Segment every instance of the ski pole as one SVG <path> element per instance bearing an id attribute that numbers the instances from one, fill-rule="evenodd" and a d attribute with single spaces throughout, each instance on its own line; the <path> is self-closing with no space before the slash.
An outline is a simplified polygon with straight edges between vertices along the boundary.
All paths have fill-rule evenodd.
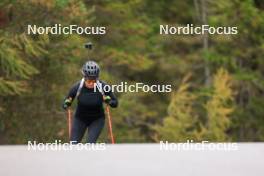
<path id="1" fill-rule="evenodd" d="M 71 130 L 72 122 L 71 113 L 71 109 L 69 108 L 68 107 L 67 112 L 68 125 L 68 129 L 69 141 L 71 138 Z"/>
<path id="2" fill-rule="evenodd" d="M 112 123 L 110 111 L 109 105 L 107 105 L 106 108 L 108 120 L 108 124 L 109 136 L 111 140 L 111 143 L 114 144 L 115 143 L 113 134 L 112 129 Z"/>

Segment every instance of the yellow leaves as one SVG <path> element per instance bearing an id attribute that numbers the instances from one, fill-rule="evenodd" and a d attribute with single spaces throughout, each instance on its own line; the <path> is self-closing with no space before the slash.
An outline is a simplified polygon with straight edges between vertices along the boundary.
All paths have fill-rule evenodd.
<path id="1" fill-rule="evenodd" d="M 23 52 L 20 52 L 24 50 L 25 54 L 28 55 L 39 56 L 40 54 L 40 47 L 33 45 L 32 41 L 22 34 L 22 35 L 17 36 L 13 37 L 13 38 L 9 36 L 3 37 L 3 41 L 0 50 L 0 62 L 1 68 L 3 71 L 6 77 L 9 78 L 14 76 L 18 77 L 16 79 L 20 78 L 23 79 L 27 79 L 32 75 L 38 73 L 38 70 L 34 67 L 26 62 L 25 56 Z"/>
<path id="2" fill-rule="evenodd" d="M 228 72 L 221 67 L 213 77 L 212 93 L 208 94 L 195 94 L 194 92 L 190 91 L 191 85 L 189 81 L 191 74 L 187 74 L 183 79 L 177 91 L 173 93 L 170 104 L 168 108 L 168 116 L 164 120 L 162 126 L 157 126 L 156 129 L 157 132 L 162 139 L 164 138 L 176 141 L 190 139 L 198 140 L 205 139 L 217 141 L 223 141 L 228 140 L 226 133 L 225 133 L 228 128 L 230 124 L 230 116 L 234 110 L 233 102 L 233 98 L 234 94 L 232 88 L 232 78 Z M 204 119 L 204 115 L 207 115 L 207 119 L 204 123 L 201 119 Z M 204 104 L 204 111 L 201 111 L 200 105 Z"/>
<path id="3" fill-rule="evenodd" d="M 164 119 L 163 124 L 162 126 L 157 126 L 154 128 L 158 133 L 162 140 L 179 141 L 183 141 L 189 139 L 196 139 L 196 137 L 200 136 L 199 132 L 196 127 L 195 129 L 195 123 L 196 125 L 198 115 L 195 110 L 194 105 L 197 98 L 197 96 L 193 93 L 189 91 L 191 85 L 189 82 L 191 75 L 189 72 L 183 79 L 177 91 L 173 93 L 171 101 L 168 108 L 168 116 Z"/>
<path id="4" fill-rule="evenodd" d="M 19 94 L 23 93 L 27 91 L 27 84 L 23 81 L 14 81 L 4 80 L 4 79 L 0 77 L 0 95 L 4 96 L 8 95 L 12 95 Z"/>
<path id="5" fill-rule="evenodd" d="M 209 110 L 212 108 L 218 111 L 218 114 L 222 114 L 222 116 L 226 116 L 230 114 L 232 112 L 232 108 L 229 108 L 227 103 L 233 100 L 233 90 L 231 89 L 232 85 L 232 79 L 228 72 L 225 69 L 221 68 L 217 71 L 217 72 L 213 79 L 213 94 L 211 99 L 208 103 L 207 106 L 210 106 Z"/>
<path id="6" fill-rule="evenodd" d="M 224 100 L 229 98 L 232 97 L 232 91 L 231 87 L 232 79 L 231 77 L 225 69 L 221 68 L 217 71 L 217 72 L 213 79 L 214 79 L 213 84 L 214 92 L 215 92 L 214 96 L 218 96 L 219 99 L 223 99 Z"/>
<path id="7" fill-rule="evenodd" d="M 183 79 L 180 86 L 177 91 L 177 93 L 179 93 L 186 92 L 190 86 L 190 82 L 189 84 L 188 81 L 191 77 L 191 75 L 189 72 Z"/>
<path id="8" fill-rule="evenodd" d="M 38 72 L 35 68 L 28 64 L 23 60 L 20 57 L 16 49 L 12 48 L 7 47 L 9 46 L 3 45 L 2 44 L 0 51 L 0 58 L 1 68 L 3 71 L 4 74 L 5 72 L 6 77 L 18 76 L 20 78 L 24 79 L 28 79 L 30 75 L 35 74 Z"/>
<path id="9" fill-rule="evenodd" d="M 192 104 L 195 100 L 197 98 L 194 94 L 189 92 L 188 90 L 190 87 L 190 83 L 188 83 L 189 78 L 190 80 L 191 74 L 187 74 L 183 79 L 181 84 L 178 89 L 175 93 L 173 93 L 171 102 L 168 108 L 168 114 L 172 116 L 175 116 L 175 114 L 177 118 L 179 118 L 188 114 L 187 116 L 192 116 Z"/>
<path id="10" fill-rule="evenodd" d="M 233 90 L 231 89 L 232 83 L 232 78 L 226 70 L 222 68 L 220 68 L 217 72 L 213 79 L 213 93 L 209 101 L 205 104 L 205 108 L 207 112 L 208 119 L 207 126 L 208 124 L 208 129 L 211 137 L 217 140 L 222 140 L 220 141 L 226 140 L 225 130 L 227 129 L 230 123 L 230 121 L 229 117 L 234 110 L 233 103 L 232 105 L 233 99 Z"/>
<path id="11" fill-rule="evenodd" d="M 31 39 L 24 33 L 23 33 L 15 37 L 17 45 L 20 45 L 20 48 L 23 48 L 26 54 L 28 54 L 32 56 L 39 57 L 43 54 L 48 52 L 40 46 L 43 45 L 41 46 L 48 44 L 49 40 L 47 35 L 41 36 L 39 41 L 36 42 Z"/>
<path id="12" fill-rule="evenodd" d="M 31 40 L 24 35 L 20 35 L 14 36 L 6 35 L 3 32 L 3 36 L 0 40 L 2 41 L 0 44 L 0 67 L 2 72 L 2 76 L 0 79 L 0 95 L 11 95 L 20 94 L 28 90 L 26 82 L 27 78 L 28 79 L 33 75 L 38 73 L 38 70 L 33 66 L 27 62 L 27 58 L 29 54 L 34 56 L 39 55 L 39 50 L 34 49 L 39 46 L 33 45 Z"/>

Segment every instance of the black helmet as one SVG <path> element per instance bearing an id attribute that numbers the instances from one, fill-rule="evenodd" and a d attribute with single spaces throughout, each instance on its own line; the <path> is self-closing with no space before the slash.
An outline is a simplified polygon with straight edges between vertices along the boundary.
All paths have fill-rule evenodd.
<path id="1" fill-rule="evenodd" d="M 87 61 L 84 65 L 82 69 L 82 73 L 85 78 L 90 78 L 95 79 L 99 77 L 99 74 L 100 70 L 99 66 L 96 62 L 92 61 Z"/>

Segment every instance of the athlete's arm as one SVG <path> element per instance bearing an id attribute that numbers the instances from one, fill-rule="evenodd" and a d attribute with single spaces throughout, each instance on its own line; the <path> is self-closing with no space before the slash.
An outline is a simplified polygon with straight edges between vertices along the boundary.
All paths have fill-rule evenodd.
<path id="1" fill-rule="evenodd" d="M 70 90 L 67 96 L 65 97 L 68 98 L 72 98 L 73 101 L 76 96 L 80 83 L 80 81 L 76 83 L 75 83 L 71 89 Z"/>
<path id="2" fill-rule="evenodd" d="M 71 107 L 71 105 L 73 101 L 76 96 L 79 86 L 80 82 L 79 82 L 75 84 L 74 85 L 70 90 L 68 94 L 64 99 L 62 107 L 64 108 L 62 109 L 67 109 L 70 105 Z"/>

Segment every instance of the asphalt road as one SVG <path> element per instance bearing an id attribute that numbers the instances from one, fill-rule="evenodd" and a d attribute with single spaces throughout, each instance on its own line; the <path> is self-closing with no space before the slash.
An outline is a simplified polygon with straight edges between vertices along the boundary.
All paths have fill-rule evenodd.
<path id="1" fill-rule="evenodd" d="M 28 150 L 28 146 L 0 146 L 0 176 L 68 176 L 73 175 L 78 176 L 87 175 L 95 176 L 99 175 L 106 176 L 156 176 L 160 175 L 199 176 L 260 176 L 264 175 L 264 143 L 244 143 L 237 146 L 237 150 L 229 151 L 217 150 L 219 151 L 212 151 L 208 149 L 202 151 L 194 150 L 161 150 L 159 144 L 124 144 L 106 145 L 105 150 L 89 151 L 85 150 L 79 151 L 74 150 L 70 151 L 36 151 Z"/>

